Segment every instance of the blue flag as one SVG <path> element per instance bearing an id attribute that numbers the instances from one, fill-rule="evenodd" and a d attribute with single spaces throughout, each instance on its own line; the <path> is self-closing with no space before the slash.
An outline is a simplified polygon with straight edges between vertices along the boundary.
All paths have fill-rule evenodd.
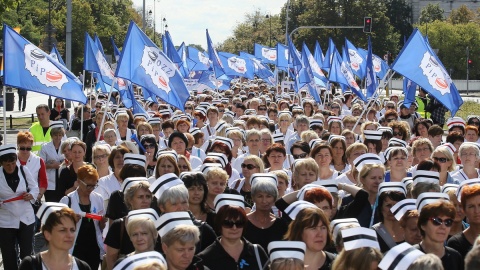
<path id="1" fill-rule="evenodd" d="M 212 62 L 205 53 L 200 51 L 196 48 L 195 47 L 187 46 L 187 65 L 190 72 L 195 71 L 204 71 L 209 70 L 213 71 Z"/>
<path id="2" fill-rule="evenodd" d="M 305 43 L 303 43 L 302 50 L 302 60 L 305 56 L 308 60 L 309 66 L 312 72 L 313 72 L 313 76 L 318 79 L 321 80 L 322 84 L 321 86 L 325 86 L 326 85 L 328 81 L 325 75 L 321 69 L 318 62 L 316 60 L 308 48 Z"/>
<path id="3" fill-rule="evenodd" d="M 306 73 L 307 74 L 310 81 L 310 82 L 306 84 L 307 87 L 310 94 L 314 99 L 317 103 L 322 103 L 319 95 L 316 89 L 316 85 L 314 77 L 314 73 L 310 65 L 310 58 L 313 59 L 313 57 L 310 53 L 310 57 L 308 56 L 309 50 L 308 52 L 308 47 L 305 51 L 306 46 L 304 42 L 303 46 L 304 48 L 302 51 L 302 59 Z"/>
<path id="4" fill-rule="evenodd" d="M 104 50 L 101 42 L 99 38 L 95 32 L 94 37 L 93 39 L 95 44 L 102 53 L 104 56 L 105 58 Z"/>
<path id="5" fill-rule="evenodd" d="M 116 62 L 118 62 L 120 58 L 121 53 L 117 46 L 116 45 L 114 41 L 113 37 L 110 37 L 113 48 L 114 55 Z"/>
<path id="6" fill-rule="evenodd" d="M 128 80 L 148 90 L 169 104 L 184 111 L 184 105 L 190 96 L 182 77 L 175 65 L 138 27 L 133 21 L 131 21 L 123 47 L 122 54 L 118 64 L 115 76 Z"/>
<path id="7" fill-rule="evenodd" d="M 225 74 L 224 67 L 215 48 L 214 49 L 213 44 L 208 32 L 208 28 L 206 31 L 207 44 L 208 48 L 208 54 L 209 58 L 212 62 L 213 67 L 213 71 L 216 77 L 217 78 L 218 78 Z"/>
<path id="8" fill-rule="evenodd" d="M 245 58 L 237 55 L 225 52 L 219 52 L 218 54 L 224 68 L 225 74 L 229 76 L 237 76 L 246 78 L 250 79 L 254 79 L 254 66 L 252 62 L 249 58 Z"/>
<path id="9" fill-rule="evenodd" d="M 377 81 L 374 69 L 373 61 L 372 46 L 370 37 L 368 37 L 368 52 L 366 60 L 366 82 L 367 94 L 367 98 L 369 98 L 373 96 L 376 90 L 377 86 Z"/>
<path id="10" fill-rule="evenodd" d="M 182 60 L 177 51 L 174 45 L 170 35 L 169 31 L 165 31 L 166 41 L 167 52 L 166 53 L 167 57 L 174 63 L 175 63 L 179 66 L 182 62 Z"/>
<path id="11" fill-rule="evenodd" d="M 254 68 L 254 74 L 260 78 L 266 81 L 270 84 L 273 79 L 274 75 L 273 73 L 268 66 L 264 65 L 260 60 L 253 55 L 249 54 L 245 52 L 240 52 L 240 56 L 251 60 L 253 64 Z"/>
<path id="12" fill-rule="evenodd" d="M 292 62 L 291 61 L 289 56 L 289 52 L 288 47 L 280 43 L 277 43 L 276 49 L 277 53 L 277 59 L 276 66 L 280 69 L 286 71 L 287 71 L 290 65 L 288 64 Z"/>
<path id="13" fill-rule="evenodd" d="M 145 109 L 141 106 L 135 98 L 134 95 L 133 88 L 131 83 L 128 83 L 128 87 L 126 89 L 122 90 L 119 91 L 122 102 L 125 106 L 127 108 L 131 108 L 133 114 L 140 113 L 146 113 Z"/>
<path id="14" fill-rule="evenodd" d="M 189 76 L 189 74 L 187 62 L 187 51 L 184 43 L 183 41 L 177 52 L 180 57 L 182 61 L 182 62 L 179 67 L 179 70 L 183 77 L 184 78 L 188 78 Z"/>
<path id="15" fill-rule="evenodd" d="M 84 104 L 88 101 L 82 89 L 82 84 L 75 75 L 64 66 L 34 45 L 27 40 L 7 25 L 3 23 L 3 39 L 4 61 L 4 84 L 9 86 L 28 90 L 69 100 L 80 102 Z"/>
<path id="16" fill-rule="evenodd" d="M 164 54 L 167 54 L 168 47 L 167 44 L 166 36 L 164 33 L 162 36 L 162 50 Z"/>
<path id="17" fill-rule="evenodd" d="M 51 44 L 53 45 L 52 49 L 50 53 L 50 56 L 55 59 L 64 66 L 66 67 L 66 65 L 62 58 L 60 53 L 57 48 L 55 44 Z"/>
<path id="18" fill-rule="evenodd" d="M 383 79 L 389 69 L 390 69 L 388 65 L 383 59 L 376 55 L 372 53 L 373 63 L 375 73 L 378 78 Z M 368 51 L 360 48 L 359 49 L 360 54 L 365 55 L 369 54 L 368 53 Z"/>
<path id="19" fill-rule="evenodd" d="M 256 58 L 260 59 L 263 63 L 270 64 L 276 64 L 277 62 L 277 52 L 276 48 L 271 48 L 255 43 L 254 46 L 254 54 Z"/>
<path id="20" fill-rule="evenodd" d="M 103 53 L 100 50 L 89 35 L 88 33 L 85 33 L 84 58 L 84 62 L 83 69 L 89 71 L 94 72 L 100 74 L 102 81 L 112 86 L 114 79 L 114 73 L 110 66 L 106 60 Z"/>
<path id="21" fill-rule="evenodd" d="M 353 73 L 361 79 L 363 79 L 366 75 L 366 59 L 361 55 L 356 47 L 346 38 L 345 39 L 345 46 L 347 49 L 347 59 L 351 69 Z"/>
<path id="22" fill-rule="evenodd" d="M 314 57 L 316 61 L 322 68 L 323 64 L 325 57 L 320 46 L 319 42 L 317 40 L 315 44 Z"/>
<path id="23" fill-rule="evenodd" d="M 329 45 L 327 51 L 326 51 L 322 67 L 322 69 L 327 70 L 325 71 L 330 72 L 331 62 L 333 61 L 333 57 L 337 50 L 333 41 L 330 37 L 329 40 Z"/>
<path id="24" fill-rule="evenodd" d="M 215 76 L 213 72 L 209 71 L 203 71 L 202 74 L 198 80 L 198 83 L 206 86 L 213 90 L 217 89 L 221 91 L 224 91 L 229 89 L 229 84 L 230 80 L 222 80 L 215 78 Z"/>
<path id="25" fill-rule="evenodd" d="M 415 98 L 416 94 L 417 84 L 416 84 L 410 80 L 405 77 L 404 76 L 403 83 L 403 92 L 405 96 L 403 103 L 407 108 L 410 108 L 411 104 L 416 100 Z"/>
<path id="26" fill-rule="evenodd" d="M 418 29 L 415 29 L 404 47 L 394 62 L 391 68 L 404 76 L 424 89 L 450 110 L 453 117 L 463 103 L 461 96 L 443 65 L 434 52 L 425 40 Z"/>
<path id="27" fill-rule="evenodd" d="M 342 84 L 351 88 L 352 92 L 354 92 L 358 97 L 364 101 L 367 101 L 361 90 L 356 82 L 353 74 L 346 62 L 342 60 L 338 52 L 335 52 L 332 58 L 331 68 L 329 75 L 329 81 L 336 82 Z"/>

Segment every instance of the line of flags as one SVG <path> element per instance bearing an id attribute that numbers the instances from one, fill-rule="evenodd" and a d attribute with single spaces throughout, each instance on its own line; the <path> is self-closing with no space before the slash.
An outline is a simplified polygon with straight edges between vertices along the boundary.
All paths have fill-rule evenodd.
<path id="1" fill-rule="evenodd" d="M 440 61 L 426 40 L 417 29 L 412 34 L 391 67 L 379 57 L 372 53 L 372 45 L 369 37 L 367 50 L 357 47 L 347 39 L 340 53 L 330 37 L 325 55 L 317 40 L 312 54 L 305 43 L 299 52 L 290 39 L 286 45 L 279 43 L 273 48 L 254 43 L 254 55 L 242 51 L 238 55 L 216 50 L 207 28 L 206 35 L 208 51 L 204 52 L 183 43 L 177 49 L 168 30 L 162 38 L 163 49 L 158 48 L 140 29 L 134 22 L 130 22 L 126 38 L 121 52 L 111 37 L 111 41 L 117 66 L 115 70 L 107 62 L 101 42 L 96 34 L 92 37 L 85 32 L 84 69 L 93 73 L 102 92 L 119 91 L 126 104 L 138 111 L 133 97 L 132 84 L 141 86 L 149 100 L 160 99 L 179 109 L 183 108 L 190 95 L 185 82 L 194 80 L 207 87 L 221 91 L 228 89 L 231 80 L 241 77 L 252 79 L 256 76 L 264 80 L 271 85 L 277 85 L 278 70 L 286 71 L 294 80 L 294 90 L 306 89 L 317 102 L 321 102 L 319 92 L 320 88 L 328 87 L 330 82 L 339 83 L 343 90 L 349 89 L 364 101 L 375 96 L 379 79 L 383 79 L 390 68 L 404 76 L 405 106 L 411 104 L 414 100 L 416 87 L 420 86 L 436 98 L 454 114 L 463 102 L 454 84 Z M 84 103 L 86 99 L 81 82 L 67 68 L 55 45 L 50 53 L 45 53 L 4 23 L 3 33 L 4 39 L 4 69 L 0 68 L 4 73 L 4 84 Z M 358 83 L 365 79 L 365 91 Z M 271 66 L 275 66 L 275 72 L 271 71 Z"/>

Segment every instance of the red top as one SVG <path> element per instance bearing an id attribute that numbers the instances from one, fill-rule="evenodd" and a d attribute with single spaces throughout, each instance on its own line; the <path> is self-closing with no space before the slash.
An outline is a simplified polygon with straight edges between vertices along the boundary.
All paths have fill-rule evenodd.
<path id="1" fill-rule="evenodd" d="M 48 185 L 47 175 L 46 170 L 46 166 L 44 161 L 41 157 L 40 159 L 40 164 L 41 166 L 38 172 L 38 187 L 47 189 Z M 21 165 L 25 166 L 26 164 L 27 163 L 20 160 L 19 160 Z"/>

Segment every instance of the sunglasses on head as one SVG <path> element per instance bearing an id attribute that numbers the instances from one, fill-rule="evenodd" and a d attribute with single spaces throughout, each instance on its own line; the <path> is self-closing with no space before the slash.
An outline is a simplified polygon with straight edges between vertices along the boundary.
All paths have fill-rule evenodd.
<path id="1" fill-rule="evenodd" d="M 30 151 L 33 149 L 30 147 L 19 147 L 18 150 L 25 151 Z"/>
<path id="2" fill-rule="evenodd" d="M 301 153 L 303 154 L 295 155 L 291 155 L 295 158 L 294 159 L 304 158 L 309 154 L 305 153 Z"/>
<path id="3" fill-rule="evenodd" d="M 252 169 L 257 168 L 257 166 L 250 164 L 246 164 L 242 163 L 241 166 L 241 168 L 247 168 L 249 170 L 254 170 Z"/>
<path id="4" fill-rule="evenodd" d="M 450 159 L 445 158 L 441 158 L 433 157 L 433 160 L 438 162 L 441 163 L 445 163 Z"/>
<path id="5" fill-rule="evenodd" d="M 432 221 L 432 224 L 436 226 L 439 226 L 443 224 L 447 227 L 451 227 L 453 224 L 454 220 L 450 218 L 443 220 L 438 217 L 433 217 L 428 220 Z"/>
<path id="6" fill-rule="evenodd" d="M 235 222 L 231 220 L 225 220 L 222 222 L 222 226 L 228 228 L 233 228 L 233 226 L 236 226 L 238 228 L 243 228 L 244 224 L 244 222 L 239 221 L 235 221 Z"/>

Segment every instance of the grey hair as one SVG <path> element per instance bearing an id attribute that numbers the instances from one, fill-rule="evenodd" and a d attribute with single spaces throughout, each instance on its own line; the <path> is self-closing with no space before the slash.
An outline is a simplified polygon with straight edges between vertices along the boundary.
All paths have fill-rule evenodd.
<path id="1" fill-rule="evenodd" d="M 151 192 L 149 189 L 150 185 L 148 181 L 140 181 L 132 185 L 125 191 L 124 196 L 124 200 L 125 204 L 129 210 L 134 210 L 130 208 L 133 206 L 130 203 L 130 202 L 133 198 L 138 190 L 143 189 L 147 191 L 151 194 Z"/>
<path id="2" fill-rule="evenodd" d="M 188 201 L 189 197 L 188 190 L 185 186 L 186 185 L 176 185 L 164 191 L 161 195 L 157 202 L 159 206 L 161 206 L 165 207 L 166 203 L 169 202 L 173 204 L 179 201 Z"/>
<path id="3" fill-rule="evenodd" d="M 475 151 L 477 159 L 479 157 L 480 151 L 476 144 L 466 142 L 468 143 L 464 143 L 460 146 L 458 154 L 459 154 L 460 157 L 464 152 L 465 151 L 473 149 Z"/>
<path id="4" fill-rule="evenodd" d="M 442 262 L 439 257 L 433 254 L 424 254 L 416 259 L 407 269 L 408 270 L 422 270 L 426 269 L 433 270 L 442 270 L 444 269 L 442 263 Z"/>
<path id="5" fill-rule="evenodd" d="M 251 136 L 258 136 L 260 140 L 261 138 L 261 134 L 259 130 L 253 129 L 249 129 L 251 130 L 247 130 L 246 135 L 246 141 L 248 141 L 249 140 Z"/>
<path id="6" fill-rule="evenodd" d="M 173 244 L 178 241 L 183 245 L 187 243 L 192 243 L 192 242 L 196 244 L 199 240 L 200 233 L 198 227 L 194 225 L 180 225 L 176 226 L 171 230 L 166 233 L 162 238 L 162 243 L 166 245 L 167 246 L 169 246 Z"/>
<path id="7" fill-rule="evenodd" d="M 134 218 L 130 220 L 128 220 L 128 222 L 126 226 L 127 234 L 131 237 L 134 230 L 140 227 L 144 228 L 150 233 L 152 238 L 154 241 L 153 243 L 155 244 L 155 241 L 157 237 L 158 236 L 158 232 L 154 223 L 150 218 L 144 217 L 142 218 Z"/>
<path id="8" fill-rule="evenodd" d="M 62 145 L 60 147 L 62 154 L 66 147 L 68 147 L 70 149 L 71 144 L 76 141 L 79 141 L 79 139 L 75 137 L 72 137 L 68 138 L 60 144 Z"/>
<path id="9" fill-rule="evenodd" d="M 307 116 L 303 115 L 300 115 L 296 117 L 295 121 L 295 125 L 301 124 L 301 123 L 309 125 L 310 122 Z"/>
<path id="10" fill-rule="evenodd" d="M 439 184 L 435 183 L 424 182 L 420 182 L 413 186 L 412 185 L 411 194 L 413 199 L 415 199 L 421 194 L 425 192 L 440 192 L 440 188 Z"/>
<path id="11" fill-rule="evenodd" d="M 254 182 L 254 184 L 251 188 L 251 194 L 252 198 L 256 196 L 256 194 L 260 193 L 261 192 L 266 193 L 269 195 L 273 196 L 275 200 L 277 199 L 278 195 L 278 191 L 277 186 L 276 186 L 271 182 L 270 181 L 261 179 Z"/>

